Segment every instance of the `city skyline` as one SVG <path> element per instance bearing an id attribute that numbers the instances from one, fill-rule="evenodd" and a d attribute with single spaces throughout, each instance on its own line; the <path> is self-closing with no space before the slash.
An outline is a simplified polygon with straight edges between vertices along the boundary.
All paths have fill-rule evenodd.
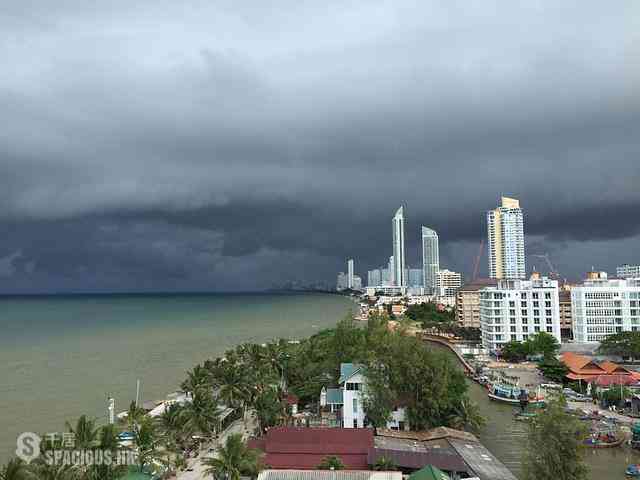
<path id="1" fill-rule="evenodd" d="M 0 137 L 0 293 L 101 291 L 258 290 L 289 282 L 335 284 L 335 275 L 357 251 L 356 268 L 361 274 L 384 263 L 380 248 L 389 246 L 389 213 L 402 204 L 411 220 L 405 241 L 405 263 L 421 265 L 420 224 L 435 229 L 442 240 L 439 263 L 470 278 L 485 230 L 484 212 L 493 208 L 500 194 L 519 199 L 525 209 L 527 269 L 546 265 L 530 256 L 547 254 L 562 277 L 577 280 L 592 266 L 613 273 L 617 265 L 640 263 L 640 162 L 640 99 L 637 88 L 638 66 L 627 56 L 639 33 L 634 18 L 638 2 L 592 3 L 557 2 L 457 5 L 441 1 L 331 4 L 289 2 L 276 9 L 264 2 L 246 1 L 226 5 L 198 0 L 183 4 L 117 0 L 95 4 L 72 0 L 61 2 L 5 2 L 0 25 L 0 61 L 12 66 L 0 80 L 2 133 Z M 487 277 L 486 243 L 480 263 L 480 276 Z"/>

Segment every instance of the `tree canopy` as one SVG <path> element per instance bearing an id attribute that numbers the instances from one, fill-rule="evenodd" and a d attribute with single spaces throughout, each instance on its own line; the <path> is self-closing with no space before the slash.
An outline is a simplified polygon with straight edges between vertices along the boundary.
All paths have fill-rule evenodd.
<path id="1" fill-rule="evenodd" d="M 610 335 L 602 340 L 598 349 L 599 353 L 613 355 L 640 357 L 640 331 L 627 331 Z"/>

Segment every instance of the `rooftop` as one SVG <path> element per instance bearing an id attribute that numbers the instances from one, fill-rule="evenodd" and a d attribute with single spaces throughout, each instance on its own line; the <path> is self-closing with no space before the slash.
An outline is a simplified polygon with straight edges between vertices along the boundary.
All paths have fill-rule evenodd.
<path id="1" fill-rule="evenodd" d="M 382 472 L 363 470 L 264 470 L 258 475 L 258 480 L 402 480 L 402 472 Z"/>
<path id="2" fill-rule="evenodd" d="M 363 366 L 359 364 L 347 363 L 342 363 L 340 366 L 340 377 L 338 382 L 341 384 L 361 370 Z"/>

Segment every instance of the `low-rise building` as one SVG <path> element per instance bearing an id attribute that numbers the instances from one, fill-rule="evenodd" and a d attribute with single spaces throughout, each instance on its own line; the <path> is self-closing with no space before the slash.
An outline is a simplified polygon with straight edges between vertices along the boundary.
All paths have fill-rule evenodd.
<path id="1" fill-rule="evenodd" d="M 456 293 L 456 318 L 459 325 L 468 328 L 480 328 L 480 290 L 489 286 L 494 286 L 498 283 L 493 279 L 478 279 L 459 288 Z"/>
<path id="2" fill-rule="evenodd" d="M 606 272 L 589 272 L 586 279 L 583 283 L 572 288 L 571 293 L 573 328 L 575 341 L 590 343 L 599 342 L 610 335 L 625 331 L 640 331 L 640 278 L 614 279 L 608 279 Z"/>
<path id="3" fill-rule="evenodd" d="M 320 407 L 336 412 L 343 428 L 364 428 L 366 415 L 363 406 L 363 395 L 366 390 L 366 379 L 363 366 L 351 363 L 341 363 L 340 368 L 340 376 L 338 382 L 338 388 L 323 388 L 320 395 Z M 404 407 L 397 406 L 392 413 L 392 418 L 387 424 L 387 428 L 397 430 L 404 430 L 406 427 Z"/>
<path id="4" fill-rule="evenodd" d="M 492 352 L 499 351 L 502 345 L 510 341 L 526 341 L 529 336 L 541 332 L 552 334 L 560 343 L 561 339 L 560 330 L 559 295 L 558 282 L 534 273 L 529 280 L 499 280 L 496 286 L 483 289 L 480 294 L 480 311 L 482 338 L 483 346 Z"/>

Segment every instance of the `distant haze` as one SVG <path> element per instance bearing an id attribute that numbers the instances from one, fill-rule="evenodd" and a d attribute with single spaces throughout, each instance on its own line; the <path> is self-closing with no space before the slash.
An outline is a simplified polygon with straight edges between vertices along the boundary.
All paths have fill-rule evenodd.
<path id="1" fill-rule="evenodd" d="M 497 206 L 501 193 L 519 198 L 524 211 L 527 254 L 548 253 L 563 277 L 578 278 L 590 267 L 612 271 L 620 263 L 640 263 L 640 3 L 635 0 L 612 2 L 551 1 L 334 1 L 314 2 L 115 0 L 109 2 L 6 0 L 0 10 L 0 292 L 151 290 L 254 290 L 289 280 L 333 282 L 349 256 L 356 260 L 356 274 L 386 263 L 391 252 L 391 217 L 400 204 L 406 205 L 408 263 L 418 265 L 420 225 L 430 226 L 440 234 L 441 266 L 470 275 L 485 227 L 484 212 Z M 542 259 L 527 256 L 527 268 L 548 269 Z M 485 251 L 480 270 L 486 272 Z"/>

